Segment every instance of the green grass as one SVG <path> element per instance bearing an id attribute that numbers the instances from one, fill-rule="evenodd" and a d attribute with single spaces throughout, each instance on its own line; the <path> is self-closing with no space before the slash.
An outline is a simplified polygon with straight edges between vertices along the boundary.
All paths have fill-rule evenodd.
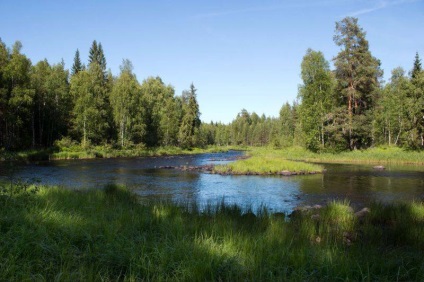
<path id="1" fill-rule="evenodd" d="M 105 189 L 74 191 L 53 187 L 37 187 L 23 184 L 15 185 L 13 191 L 0 184 L 0 281 L 54 280 L 79 281 L 133 281 L 140 280 L 205 281 L 217 280 L 238 281 L 294 280 L 299 281 L 353 280 L 422 281 L 424 277 L 424 260 L 422 253 L 424 246 L 424 205 L 420 203 L 396 204 L 385 206 L 376 203 L 370 207 L 371 213 L 363 220 L 357 220 L 346 202 L 334 202 L 321 209 L 300 213 L 289 221 L 280 216 L 275 216 L 263 208 L 256 216 L 237 207 L 220 204 L 208 206 L 203 212 L 194 206 L 152 202 L 140 204 L 136 196 L 124 188 L 109 184 Z M 319 219 L 311 216 L 318 213 Z"/>
<path id="2" fill-rule="evenodd" d="M 363 150 L 348 151 L 337 153 L 314 153 L 300 147 L 293 147 L 281 150 L 276 150 L 278 154 L 287 159 L 294 160 L 300 160 L 310 162 L 339 163 L 352 163 L 375 164 L 417 164 L 421 165 L 424 164 L 424 151 L 412 151 L 396 147 L 380 147 Z"/>
<path id="3" fill-rule="evenodd" d="M 166 147 L 148 148 L 143 147 L 139 148 L 121 149 L 116 149 L 109 146 L 94 146 L 87 148 L 83 148 L 78 145 L 72 145 L 74 146 L 56 148 L 42 149 L 38 149 L 15 152 L 0 151 L 0 161 L 9 159 L 29 161 L 52 160 L 79 159 L 107 158 L 130 157 L 156 156 L 179 155 L 225 152 L 229 150 L 239 150 L 244 148 L 233 146 L 211 146 L 204 148 L 199 148 L 183 149 L 179 147 L 171 146 Z"/>
<path id="4" fill-rule="evenodd" d="M 269 150 L 265 148 L 251 148 L 249 152 L 248 151 L 249 158 L 236 161 L 225 165 L 215 166 L 215 172 L 219 173 L 242 174 L 277 174 L 283 171 L 288 171 L 292 173 L 313 173 L 322 171 L 323 167 L 313 164 L 303 162 L 287 160 L 278 150 Z"/>

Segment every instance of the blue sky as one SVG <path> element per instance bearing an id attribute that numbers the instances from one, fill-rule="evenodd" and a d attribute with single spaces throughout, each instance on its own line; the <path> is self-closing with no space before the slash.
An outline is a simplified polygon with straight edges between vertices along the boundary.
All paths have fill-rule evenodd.
<path id="1" fill-rule="evenodd" d="M 255 1 L 251 0 L 179 1 L 164 0 L 146 1 L 38 1 L 1 0 L 0 5 L 0 38 L 10 47 L 17 39 L 23 43 L 23 52 L 35 63 L 45 58 L 51 63 L 57 63 L 64 59 L 67 68 L 71 67 L 76 48 L 80 50 L 83 61 L 87 61 L 89 47 L 94 39 L 102 43 L 109 69 L 117 76 L 123 58 L 131 59 L 139 82 L 149 76 L 160 76 L 165 83 L 173 85 L 178 95 L 193 82 L 198 90 L 198 100 L 202 114 L 201 119 L 206 122 L 213 121 L 230 122 L 242 108 L 261 114 L 277 116 L 283 103 L 295 100 L 300 79 L 300 65 L 307 48 L 322 51 L 329 62 L 339 50 L 333 41 L 335 22 L 347 16 L 359 17 L 359 23 L 366 32 L 372 54 L 381 60 L 387 81 L 393 68 L 400 66 L 410 71 L 416 51 L 424 59 L 424 0 L 291 0 L 283 1 L 271 0 Z"/>

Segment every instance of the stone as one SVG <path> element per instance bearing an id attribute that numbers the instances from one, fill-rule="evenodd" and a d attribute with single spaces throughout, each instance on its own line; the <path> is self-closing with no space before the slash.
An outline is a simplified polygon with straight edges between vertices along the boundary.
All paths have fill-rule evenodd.
<path id="1" fill-rule="evenodd" d="M 373 169 L 376 170 L 385 170 L 385 167 L 381 165 L 377 166 L 374 166 Z"/>
<path id="2" fill-rule="evenodd" d="M 355 216 L 359 218 L 363 218 L 364 217 L 370 213 L 370 209 L 365 207 L 366 208 L 364 208 L 361 210 L 355 213 Z"/>

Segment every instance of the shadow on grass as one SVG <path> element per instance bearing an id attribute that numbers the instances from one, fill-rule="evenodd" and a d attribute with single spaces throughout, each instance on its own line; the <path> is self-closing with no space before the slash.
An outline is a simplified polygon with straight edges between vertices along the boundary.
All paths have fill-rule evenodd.
<path id="1" fill-rule="evenodd" d="M 389 206 L 374 205 L 368 217 L 360 221 L 352 213 L 346 203 L 334 203 L 320 210 L 318 218 L 306 213 L 287 222 L 282 215 L 269 214 L 266 209 L 256 215 L 251 212 L 246 212 L 236 206 L 227 206 L 222 203 L 202 210 L 192 207 L 183 207 L 170 203 L 158 203 L 140 204 L 136 196 L 125 188 L 110 184 L 102 190 L 73 191 L 52 187 L 43 187 L 36 193 L 18 193 L 12 196 L 4 194 L 0 196 L 0 238 L 0 280 L 215 280 L 342 280 L 420 280 L 424 279 L 422 251 L 423 241 L 419 235 L 423 228 L 423 209 L 420 203 Z"/>

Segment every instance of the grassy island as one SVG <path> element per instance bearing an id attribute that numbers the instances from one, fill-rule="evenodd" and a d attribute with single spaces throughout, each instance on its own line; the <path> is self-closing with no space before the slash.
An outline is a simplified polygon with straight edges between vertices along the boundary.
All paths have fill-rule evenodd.
<path id="1" fill-rule="evenodd" d="M 307 174 L 313 174 L 323 172 L 323 167 L 319 165 L 296 161 L 287 160 L 278 150 L 269 150 L 262 148 L 253 148 L 247 153 L 249 157 L 247 159 L 243 159 L 224 165 L 216 166 L 214 170 L 218 173 L 225 174 L 242 174 L 247 175 L 251 174 L 268 175 L 278 175 L 276 174 L 284 175 Z"/>
<path id="2" fill-rule="evenodd" d="M 345 163 L 368 164 L 405 164 L 424 165 L 424 152 L 420 151 L 410 151 L 396 147 L 380 147 L 363 150 L 348 151 L 336 153 L 315 153 L 307 150 L 301 147 L 293 147 L 281 149 L 273 149 L 262 147 L 250 147 L 246 150 L 249 158 L 236 161 L 228 164 L 215 167 L 215 172 L 223 174 L 257 174 L 261 175 L 274 174 L 290 175 L 319 173 L 323 171 L 323 167 L 316 163 Z"/>
<path id="3" fill-rule="evenodd" d="M 424 207 L 423 203 L 398 204 L 389 206 L 371 205 L 369 214 L 361 218 L 356 217 L 347 203 L 334 202 L 317 210 L 297 213 L 287 221 L 282 214 L 272 214 L 265 209 L 255 212 L 243 211 L 236 206 L 212 205 L 203 210 L 190 206 L 183 207 L 172 203 L 140 203 L 137 197 L 126 189 L 112 185 L 96 190 L 72 191 L 54 187 L 16 186 L 0 186 L 0 281 L 46 280 L 101 281 L 171 280 L 176 281 L 198 281 L 225 280 L 229 281 L 300 280 L 354 280 L 411 280 L 418 281 L 424 279 L 424 260 L 422 253 L 424 246 Z"/>

